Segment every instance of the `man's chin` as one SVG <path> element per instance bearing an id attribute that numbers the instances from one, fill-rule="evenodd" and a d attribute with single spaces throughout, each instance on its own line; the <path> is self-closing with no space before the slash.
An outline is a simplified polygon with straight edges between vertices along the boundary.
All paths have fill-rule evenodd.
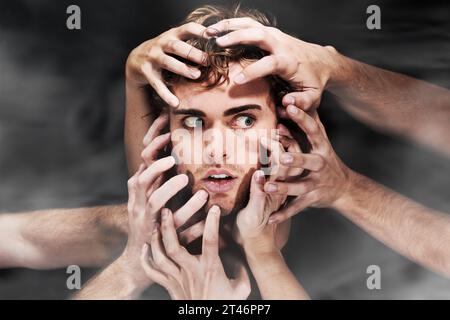
<path id="1" fill-rule="evenodd" d="M 220 208 L 221 214 L 222 217 L 226 216 L 235 215 L 243 208 L 243 204 L 241 202 L 240 204 L 236 203 L 231 204 L 229 203 L 224 203 L 224 201 L 219 201 L 214 199 L 210 199 L 208 202 L 206 207 L 208 212 L 210 208 L 214 205 L 216 205 Z"/>

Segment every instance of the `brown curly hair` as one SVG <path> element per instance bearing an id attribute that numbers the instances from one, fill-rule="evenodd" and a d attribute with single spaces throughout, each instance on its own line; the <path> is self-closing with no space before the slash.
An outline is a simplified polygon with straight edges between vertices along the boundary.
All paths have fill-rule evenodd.
<path id="1" fill-rule="evenodd" d="M 207 54 L 206 66 L 196 64 L 183 58 L 176 56 L 177 59 L 189 65 L 194 66 L 201 71 L 200 77 L 196 79 L 189 79 L 169 71 L 165 70 L 162 71 L 162 78 L 166 85 L 171 89 L 175 83 L 182 81 L 201 83 L 206 90 L 230 81 L 229 76 L 229 67 L 230 63 L 249 63 L 260 59 L 269 54 L 257 46 L 243 45 L 237 45 L 225 48 L 221 47 L 217 45 L 214 37 L 208 39 L 195 37 L 186 40 L 187 43 Z M 193 22 L 203 25 L 207 27 L 225 19 L 248 17 L 266 26 L 276 27 L 276 19 L 255 9 L 248 9 L 242 8 L 239 4 L 229 8 L 221 6 L 215 6 L 207 5 L 196 9 L 187 15 L 180 25 Z M 276 76 L 267 76 L 269 82 L 272 96 L 276 105 L 280 105 L 282 97 L 291 90 L 287 82 Z M 153 99 L 154 107 L 162 107 L 163 101 L 154 92 Z M 228 32 L 223 32 L 220 36 Z"/>
<path id="2" fill-rule="evenodd" d="M 216 44 L 215 38 L 213 37 L 208 39 L 204 38 L 193 38 L 185 40 L 187 43 L 207 54 L 206 66 L 196 64 L 180 57 L 175 57 L 179 60 L 189 65 L 197 67 L 201 72 L 201 76 L 196 79 L 190 79 L 166 70 L 162 71 L 163 82 L 170 88 L 179 81 L 184 81 L 197 83 L 201 83 L 205 89 L 209 89 L 225 82 L 229 82 L 229 64 L 235 62 L 242 63 L 256 61 L 269 54 L 259 47 L 248 45 L 237 45 L 224 48 Z M 248 17 L 266 26 L 276 27 L 276 19 L 255 9 L 250 9 L 242 8 L 239 4 L 230 8 L 219 6 L 215 6 L 207 5 L 196 9 L 187 15 L 187 17 L 179 24 L 182 25 L 191 22 L 197 23 L 207 27 L 225 19 Z M 288 83 L 279 77 L 270 75 L 266 77 L 270 87 L 270 93 L 276 106 L 280 106 L 283 96 L 292 90 Z M 289 119 L 279 119 L 279 122 L 283 124 L 288 128 L 302 148 L 303 152 L 309 152 L 310 146 L 304 133 Z M 167 107 L 166 103 L 153 91 L 151 99 L 151 103 L 157 114 L 164 108 Z M 229 32 L 227 31 L 217 36 L 220 36 Z"/>

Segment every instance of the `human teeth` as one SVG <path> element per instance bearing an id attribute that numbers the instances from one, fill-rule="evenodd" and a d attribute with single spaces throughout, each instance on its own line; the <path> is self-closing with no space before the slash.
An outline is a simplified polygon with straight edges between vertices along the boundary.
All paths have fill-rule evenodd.
<path id="1" fill-rule="evenodd" d="M 211 178 L 219 179 L 223 179 L 229 177 L 225 174 L 218 174 L 216 175 L 210 175 Z"/>

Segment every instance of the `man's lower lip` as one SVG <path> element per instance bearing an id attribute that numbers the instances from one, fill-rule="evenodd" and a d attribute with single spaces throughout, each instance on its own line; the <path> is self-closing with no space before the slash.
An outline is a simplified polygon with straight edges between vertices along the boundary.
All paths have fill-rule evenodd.
<path id="1" fill-rule="evenodd" d="M 214 193 L 223 193 L 228 191 L 232 189 L 233 186 L 236 179 L 234 178 L 232 179 L 228 179 L 213 181 L 215 180 L 203 180 L 203 184 L 204 183 L 207 190 Z"/>

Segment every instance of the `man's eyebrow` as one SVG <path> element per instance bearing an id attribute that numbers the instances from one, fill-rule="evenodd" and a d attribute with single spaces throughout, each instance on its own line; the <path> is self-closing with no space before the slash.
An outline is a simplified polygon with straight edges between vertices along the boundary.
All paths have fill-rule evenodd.
<path id="1" fill-rule="evenodd" d="M 172 114 L 177 115 L 184 115 L 199 116 L 206 117 L 206 114 L 202 111 L 198 109 L 174 109 L 176 110 L 172 110 Z"/>
<path id="2" fill-rule="evenodd" d="M 254 104 L 248 104 L 250 105 L 245 105 L 231 108 L 225 111 L 224 110 L 223 116 L 228 116 L 236 114 L 241 112 L 244 111 L 253 109 L 260 110 L 262 109 L 260 105 Z"/>

